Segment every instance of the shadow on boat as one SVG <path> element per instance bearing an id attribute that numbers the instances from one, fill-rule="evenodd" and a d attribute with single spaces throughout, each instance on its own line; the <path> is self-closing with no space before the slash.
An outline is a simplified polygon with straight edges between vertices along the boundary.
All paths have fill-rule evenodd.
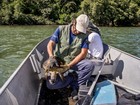
<path id="1" fill-rule="evenodd" d="M 53 89 L 48 89 L 46 85 L 46 81 L 44 79 L 42 85 L 42 87 L 41 88 L 39 100 L 38 105 L 75 105 L 76 103 L 77 102 L 71 99 L 71 94 L 72 90 L 69 86 L 64 88 L 58 89 L 51 90 Z M 100 82 L 107 79 L 108 78 L 112 79 L 112 76 L 111 75 L 107 75 L 105 76 L 101 75 L 98 80 L 98 82 Z M 93 82 L 89 82 L 88 86 L 89 84 L 89 87 L 92 83 Z M 93 80 L 95 77 L 96 76 L 92 76 Z"/>
<path id="2" fill-rule="evenodd" d="M 114 79 L 118 77 L 121 79 L 123 78 L 122 75 L 122 74 L 124 67 L 124 62 L 121 60 L 119 60 L 118 64 L 114 73 Z"/>
<path id="3" fill-rule="evenodd" d="M 71 91 L 71 89 L 67 87 L 67 88 L 58 89 L 52 90 L 51 90 L 46 87 L 46 83 L 44 79 L 42 86 L 40 94 L 39 101 L 38 105 L 69 105 L 69 100 L 68 99 L 70 95 Z"/>

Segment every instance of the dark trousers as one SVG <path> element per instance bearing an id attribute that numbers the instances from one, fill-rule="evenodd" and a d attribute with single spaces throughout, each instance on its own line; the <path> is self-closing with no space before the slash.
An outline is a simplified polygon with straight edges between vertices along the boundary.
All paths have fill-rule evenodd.
<path id="1" fill-rule="evenodd" d="M 94 69 L 94 63 L 88 59 L 85 59 L 81 61 L 75 65 L 70 69 L 72 69 L 77 72 L 78 76 L 78 80 L 77 81 L 79 86 L 85 83 L 90 77 Z"/>

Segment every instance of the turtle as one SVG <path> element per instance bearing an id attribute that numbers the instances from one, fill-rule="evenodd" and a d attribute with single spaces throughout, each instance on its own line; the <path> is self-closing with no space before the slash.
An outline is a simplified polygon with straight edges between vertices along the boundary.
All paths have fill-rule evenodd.
<path id="1" fill-rule="evenodd" d="M 49 66 L 53 64 L 50 63 L 53 63 L 49 60 L 51 59 L 47 59 L 43 64 L 43 68 L 45 72 L 45 79 L 49 78 L 47 77 L 50 76 L 49 82 L 52 84 L 54 84 L 56 80 L 58 75 L 59 75 L 62 80 L 64 80 L 64 78 L 63 73 L 67 71 L 69 69 L 66 63 L 65 65 L 64 62 L 60 61 L 61 60 L 56 59 L 58 63 L 59 66 L 55 66 L 51 67 Z"/>

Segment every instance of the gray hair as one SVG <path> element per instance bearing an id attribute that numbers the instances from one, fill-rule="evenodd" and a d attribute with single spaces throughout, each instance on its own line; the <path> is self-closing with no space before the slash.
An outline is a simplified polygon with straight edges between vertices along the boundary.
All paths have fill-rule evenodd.
<path id="1" fill-rule="evenodd" d="M 87 33 L 95 32 L 99 34 L 101 37 L 100 29 L 94 24 L 90 21 L 87 29 Z"/>

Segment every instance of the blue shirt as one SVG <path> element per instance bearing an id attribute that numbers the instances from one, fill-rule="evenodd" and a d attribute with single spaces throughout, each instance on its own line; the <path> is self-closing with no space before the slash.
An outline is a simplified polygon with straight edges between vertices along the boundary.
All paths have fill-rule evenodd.
<path id="1" fill-rule="evenodd" d="M 51 37 L 51 40 L 55 42 L 56 43 L 58 43 L 60 33 L 59 28 L 57 28 Z M 81 48 L 87 48 L 87 50 L 89 46 L 88 41 L 88 35 L 82 43 Z M 71 44 L 74 39 L 75 39 L 76 35 L 74 35 L 70 30 L 70 37 L 69 44 Z"/>

